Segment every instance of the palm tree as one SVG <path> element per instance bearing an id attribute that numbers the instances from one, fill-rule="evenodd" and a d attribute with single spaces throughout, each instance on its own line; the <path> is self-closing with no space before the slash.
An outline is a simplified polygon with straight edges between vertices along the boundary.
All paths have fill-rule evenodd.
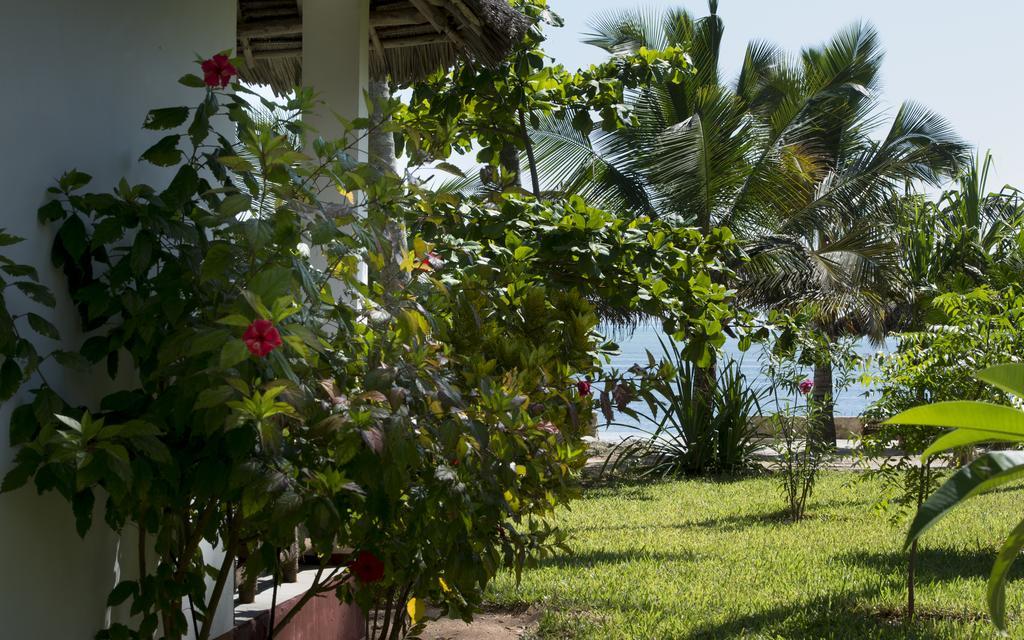
<path id="1" fill-rule="evenodd" d="M 716 226 L 730 226 L 752 259 L 739 270 L 741 290 L 753 308 L 813 308 L 820 329 L 832 337 L 846 334 L 882 336 L 888 308 L 903 289 L 892 228 L 884 214 L 907 182 L 937 183 L 958 165 L 964 148 L 945 121 L 914 103 L 902 106 L 882 140 L 872 137 L 878 123 L 878 78 L 883 55 L 875 29 L 861 22 L 843 30 L 823 46 L 806 49 L 794 60 L 769 43 L 754 42 L 747 46 L 740 74 L 733 83 L 722 81 L 718 63 L 723 26 L 715 0 L 709 2 L 710 14 L 698 20 L 683 10 L 618 12 L 598 18 L 587 41 L 615 56 L 641 48 L 676 46 L 689 52 L 697 72 L 677 83 L 668 79 L 633 93 L 629 99 L 639 125 L 590 136 L 575 135 L 562 123 L 547 120 L 533 134 L 539 165 L 548 179 L 601 205 L 670 217 L 706 230 Z M 831 414 L 831 363 L 826 354 L 817 370 L 819 400 L 825 408 L 825 437 L 835 440 Z"/>
<path id="2" fill-rule="evenodd" d="M 836 133 L 842 144 L 815 182 L 815 191 L 836 190 L 828 207 L 819 210 L 814 198 L 795 205 L 790 214 L 771 234 L 748 242 L 751 261 L 744 270 L 746 299 L 759 308 L 810 309 L 816 328 L 833 341 L 844 336 L 866 336 L 880 343 L 895 317 L 894 311 L 912 297 L 896 228 L 890 213 L 908 183 L 936 184 L 958 166 L 964 149 L 947 122 L 918 105 L 906 104 L 898 112 L 883 139 L 872 139 L 870 130 L 853 131 L 851 127 Z M 823 437 L 834 441 L 832 354 L 825 352 L 816 357 L 814 396 L 823 412 Z M 847 126 L 849 122 L 839 121 L 837 126 Z"/>
<path id="3" fill-rule="evenodd" d="M 1024 193 L 1013 187 L 1005 186 L 998 192 L 988 192 L 988 178 L 993 162 L 991 154 L 987 152 L 984 159 L 974 156 L 957 178 L 955 188 L 945 191 L 934 206 L 937 235 L 944 249 L 946 273 L 963 274 L 970 286 L 991 283 L 994 278 L 1016 283 L 1024 266 L 1020 233 L 1024 230 Z"/>

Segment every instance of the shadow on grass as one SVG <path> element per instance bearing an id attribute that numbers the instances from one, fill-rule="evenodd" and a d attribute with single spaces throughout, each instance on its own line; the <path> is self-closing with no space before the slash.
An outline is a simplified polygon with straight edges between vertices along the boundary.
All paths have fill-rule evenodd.
<path id="1" fill-rule="evenodd" d="M 653 561 L 661 564 L 677 562 L 692 562 L 697 560 L 697 555 L 691 552 L 669 552 L 634 550 L 615 551 L 601 550 L 594 550 L 554 556 L 540 560 L 538 567 L 573 568 L 592 568 L 602 565 L 628 564 L 641 561 Z"/>
<path id="2" fill-rule="evenodd" d="M 774 526 L 790 524 L 796 524 L 789 516 L 788 509 L 779 509 L 771 512 L 763 513 L 731 514 L 688 523 L 684 526 L 698 528 L 713 528 L 725 531 L 733 531 L 755 527 L 766 526 Z"/>
<path id="3" fill-rule="evenodd" d="M 924 610 L 914 621 L 905 620 L 903 611 L 878 611 L 869 603 L 873 590 L 861 590 L 852 592 L 832 594 L 763 610 L 758 612 L 731 617 L 723 621 L 704 625 L 686 636 L 687 640 L 745 637 L 785 638 L 789 640 L 808 639 L 876 639 L 880 640 L 913 639 L 926 639 L 949 633 L 948 622 L 977 623 L 980 634 L 973 634 L 968 637 L 996 637 L 981 616 L 965 616 Z"/>
<path id="4" fill-rule="evenodd" d="M 728 515 L 699 521 L 687 521 L 676 523 L 640 525 L 630 523 L 611 525 L 581 526 L 572 528 L 572 532 L 592 532 L 642 530 L 681 530 L 711 528 L 719 529 L 723 531 L 733 531 L 762 526 L 774 526 L 790 524 L 794 524 L 785 509 L 769 513 Z"/>
<path id="5" fill-rule="evenodd" d="M 975 550 L 924 547 L 918 550 L 917 576 L 919 585 L 931 582 L 975 578 L 987 580 L 996 556 L 996 551 L 983 549 Z M 905 573 L 907 561 L 907 553 L 892 551 L 884 552 L 872 552 L 858 551 L 839 556 L 838 560 L 862 565 L 880 573 L 897 571 Z M 1015 563 L 1010 572 L 1010 579 L 1020 578 L 1024 573 L 1021 563 Z"/>
<path id="6" fill-rule="evenodd" d="M 655 499 L 650 490 L 665 482 L 658 481 L 631 479 L 624 479 L 620 478 L 597 485 L 588 485 L 584 499 L 596 499 L 612 497 L 630 501 L 651 501 Z"/>

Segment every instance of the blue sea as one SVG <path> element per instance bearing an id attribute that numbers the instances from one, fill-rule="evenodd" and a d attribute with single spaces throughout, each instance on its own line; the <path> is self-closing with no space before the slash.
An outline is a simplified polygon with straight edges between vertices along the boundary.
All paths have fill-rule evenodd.
<path id="1" fill-rule="evenodd" d="M 663 336 L 659 326 L 641 326 L 632 333 L 623 335 L 612 330 L 607 330 L 607 335 L 620 345 L 620 353 L 612 358 L 609 368 L 615 368 L 621 372 L 626 370 L 635 363 L 646 365 L 648 361 L 647 351 L 651 352 L 657 360 L 664 356 L 658 336 Z M 859 416 L 876 397 L 876 392 L 862 384 L 860 380 L 862 371 L 858 370 L 853 372 L 845 388 L 837 390 L 835 400 L 835 416 Z M 754 343 L 745 353 L 740 351 L 735 340 L 729 340 L 723 350 L 723 359 L 737 361 L 749 384 L 757 388 L 768 387 L 768 382 L 762 372 L 763 347 Z M 604 426 L 602 419 L 598 436 L 616 438 L 625 435 L 636 435 L 637 431 L 621 425 Z M 854 346 L 857 355 L 864 358 L 878 353 L 879 349 L 865 339 Z M 616 419 L 635 426 L 636 422 L 620 416 Z M 773 401 L 763 408 L 766 413 L 775 409 Z M 813 370 L 808 366 L 805 377 L 812 378 Z M 888 344 L 882 347 L 883 351 L 889 348 Z"/>

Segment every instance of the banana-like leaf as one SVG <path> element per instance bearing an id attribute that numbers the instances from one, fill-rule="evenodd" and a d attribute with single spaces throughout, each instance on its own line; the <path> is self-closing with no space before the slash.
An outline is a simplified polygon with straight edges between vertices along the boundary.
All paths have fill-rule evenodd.
<path id="1" fill-rule="evenodd" d="M 1005 442 L 1024 442 L 1024 435 L 1014 436 L 970 429 L 956 429 L 935 440 L 922 454 L 922 460 L 926 460 L 936 454 L 956 448 L 996 441 Z"/>
<path id="2" fill-rule="evenodd" d="M 901 413 L 886 421 L 886 424 L 914 425 L 959 428 L 1011 437 L 1024 437 L 1024 412 L 1002 405 L 972 401 L 949 401 L 916 407 Z"/>
<path id="3" fill-rule="evenodd" d="M 987 596 L 989 609 L 993 622 L 998 629 L 1005 631 L 1007 627 L 1006 620 L 1006 604 L 1005 589 L 1007 577 L 1010 568 L 1024 546 L 1024 521 L 1021 521 L 1009 535 L 1000 550 L 992 569 L 987 587 Z"/>
<path id="4" fill-rule="evenodd" d="M 1019 398 L 1024 398 L 1024 363 L 1008 363 L 994 366 L 984 370 L 977 374 L 977 378 Z"/>
<path id="5" fill-rule="evenodd" d="M 905 548 L 943 517 L 954 507 L 971 497 L 1008 483 L 1024 478 L 1024 451 L 1004 451 L 985 454 L 955 473 L 934 493 L 921 505 L 911 525 L 905 544 Z"/>

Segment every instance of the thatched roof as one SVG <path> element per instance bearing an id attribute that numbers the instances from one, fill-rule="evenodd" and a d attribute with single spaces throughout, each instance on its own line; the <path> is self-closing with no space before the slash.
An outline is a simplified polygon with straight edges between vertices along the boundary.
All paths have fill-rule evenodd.
<path id="1" fill-rule="evenodd" d="M 476 60 L 486 64 L 500 61 L 528 27 L 527 19 L 504 0 L 370 0 L 370 35 L 371 73 L 379 78 L 387 74 L 394 81 L 402 84 L 417 80 L 440 68 L 450 66 L 459 57 Z M 302 27 L 301 0 L 239 0 L 237 33 L 238 37 L 237 49 L 247 62 L 241 76 L 245 81 L 271 85 L 276 92 L 284 93 L 301 83 L 302 59 Z"/>

